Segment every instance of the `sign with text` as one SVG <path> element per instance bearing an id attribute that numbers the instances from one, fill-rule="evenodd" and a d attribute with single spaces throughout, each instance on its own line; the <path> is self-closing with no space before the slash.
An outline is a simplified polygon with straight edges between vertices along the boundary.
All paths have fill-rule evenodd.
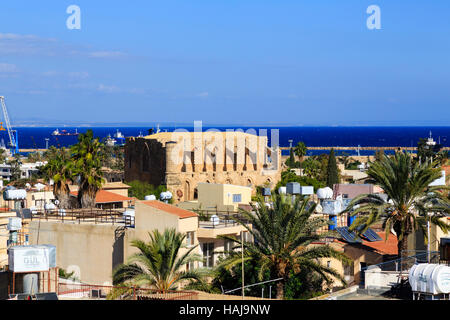
<path id="1" fill-rule="evenodd" d="M 49 257 L 48 248 L 43 247 L 23 246 L 16 247 L 9 248 L 9 269 L 14 272 L 34 272 L 49 271 Z"/>

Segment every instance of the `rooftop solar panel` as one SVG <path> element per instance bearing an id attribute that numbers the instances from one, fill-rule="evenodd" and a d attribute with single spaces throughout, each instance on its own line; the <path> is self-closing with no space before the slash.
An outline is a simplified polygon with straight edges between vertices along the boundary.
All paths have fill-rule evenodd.
<path id="1" fill-rule="evenodd" d="M 344 239 L 346 241 L 349 243 L 362 243 L 362 239 L 357 236 L 354 232 L 350 232 L 348 228 L 349 227 L 340 227 L 335 229 L 339 232 L 339 233 Z"/>
<path id="2" fill-rule="evenodd" d="M 368 241 L 374 242 L 377 241 L 381 241 L 382 239 L 375 231 L 369 228 L 362 234 Z"/>

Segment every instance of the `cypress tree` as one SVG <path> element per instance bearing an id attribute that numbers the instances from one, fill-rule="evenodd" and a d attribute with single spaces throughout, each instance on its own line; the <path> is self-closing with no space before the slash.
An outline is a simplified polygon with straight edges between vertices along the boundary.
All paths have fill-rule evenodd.
<path id="1" fill-rule="evenodd" d="M 288 164 L 290 168 L 291 166 L 291 168 L 295 166 L 295 161 L 293 149 L 291 147 L 290 151 L 289 162 Z"/>
<path id="2" fill-rule="evenodd" d="M 328 160 L 327 173 L 327 186 L 333 189 L 334 184 L 340 183 L 339 182 L 339 176 L 338 171 L 335 154 L 333 149 L 331 149 Z"/>

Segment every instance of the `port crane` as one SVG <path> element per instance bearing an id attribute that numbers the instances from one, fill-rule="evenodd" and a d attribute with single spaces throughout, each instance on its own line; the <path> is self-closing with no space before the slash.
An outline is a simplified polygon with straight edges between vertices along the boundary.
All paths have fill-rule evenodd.
<path id="1" fill-rule="evenodd" d="M 17 130 L 12 130 L 7 110 L 5 102 L 5 98 L 4 96 L 0 96 L 0 101 L 3 114 L 4 122 L 5 120 L 6 130 L 3 126 L 2 122 L 1 125 L 0 130 L 9 132 L 8 133 L 9 139 L 9 143 L 8 145 L 12 154 L 19 153 L 18 140 Z"/>

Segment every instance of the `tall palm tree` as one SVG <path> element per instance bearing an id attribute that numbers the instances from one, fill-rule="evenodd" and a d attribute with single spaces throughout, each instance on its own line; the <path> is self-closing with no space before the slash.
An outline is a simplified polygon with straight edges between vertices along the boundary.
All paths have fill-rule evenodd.
<path id="1" fill-rule="evenodd" d="M 95 207 L 95 200 L 97 192 L 100 190 L 104 181 L 102 172 L 101 171 L 103 159 L 105 155 L 103 150 L 104 146 L 99 140 L 98 138 L 94 138 L 92 130 L 88 130 L 85 134 L 80 134 L 78 138 L 78 143 L 71 147 L 72 157 L 74 164 L 74 173 L 77 177 L 79 187 L 78 196 L 78 201 L 81 208 L 90 208 Z"/>
<path id="2" fill-rule="evenodd" d="M 389 157 L 384 155 L 370 166 L 367 173 L 374 183 L 382 188 L 387 196 L 387 200 L 377 194 L 364 194 L 353 199 L 344 212 L 351 212 L 352 216 L 358 216 L 350 227 L 350 230 L 355 230 L 360 234 L 364 232 L 373 224 L 381 222 L 386 233 L 386 240 L 392 228 L 398 238 L 398 258 L 405 258 L 407 254 L 408 235 L 417 230 L 422 230 L 426 239 L 427 235 L 425 227 L 427 220 L 437 225 L 446 233 L 450 226 L 440 220 L 445 214 L 450 213 L 450 203 L 443 192 L 448 187 L 429 187 L 430 183 L 441 177 L 441 170 L 432 163 L 421 163 L 413 160 L 409 153 L 398 152 L 393 156 Z"/>
<path id="3" fill-rule="evenodd" d="M 122 284 L 130 284 L 147 287 L 154 288 L 161 292 L 165 293 L 169 290 L 175 290 L 180 282 L 190 280 L 202 281 L 202 274 L 198 269 L 188 271 L 182 270 L 188 262 L 201 261 L 200 256 L 192 253 L 197 246 L 190 247 L 185 253 L 180 253 L 180 249 L 185 247 L 184 242 L 186 235 L 179 233 L 174 229 L 167 229 L 161 234 L 158 230 L 154 230 L 153 233 L 149 233 L 150 239 L 149 243 L 139 240 L 132 241 L 132 246 L 137 247 L 140 251 L 130 257 L 127 264 L 123 264 L 117 267 L 113 272 L 113 282 L 115 285 Z"/>
<path id="4" fill-rule="evenodd" d="M 276 297 L 281 300 L 284 296 L 284 287 L 291 272 L 298 273 L 302 268 L 318 274 L 329 284 L 333 280 L 328 276 L 334 276 L 345 284 L 341 276 L 333 269 L 323 265 L 319 262 L 318 258 L 335 258 L 346 263 L 350 261 L 344 254 L 335 250 L 327 245 L 311 245 L 312 243 L 332 234 L 326 233 L 319 234 L 318 230 L 328 225 L 328 221 L 322 218 L 312 218 L 316 205 L 307 198 L 298 198 L 292 203 L 291 199 L 281 195 L 273 195 L 273 205 L 268 207 L 261 198 L 256 205 L 252 205 L 254 212 L 242 211 L 243 218 L 236 220 L 253 236 L 254 242 L 243 242 L 239 239 L 228 236 L 221 236 L 237 244 L 234 249 L 244 246 L 244 260 L 257 260 L 260 267 L 258 278 L 262 280 L 264 273 L 269 271 L 273 277 L 282 278 L 276 285 Z M 234 266 L 242 262 L 241 252 L 231 251 L 226 258 L 219 265 L 229 270 Z"/>
<path id="5" fill-rule="evenodd" d="M 48 156 L 47 160 L 48 162 L 41 170 L 44 174 L 45 180 L 53 180 L 53 192 L 55 196 L 60 202 L 59 207 L 66 209 L 70 207 L 70 192 L 69 185 L 73 180 L 73 162 L 71 161 L 70 154 L 66 148 L 58 149 L 55 148 Z"/>
<path id="6" fill-rule="evenodd" d="M 295 153 L 299 158 L 299 161 L 302 162 L 303 158 L 307 153 L 307 148 L 304 142 L 298 142 L 294 149 Z"/>

